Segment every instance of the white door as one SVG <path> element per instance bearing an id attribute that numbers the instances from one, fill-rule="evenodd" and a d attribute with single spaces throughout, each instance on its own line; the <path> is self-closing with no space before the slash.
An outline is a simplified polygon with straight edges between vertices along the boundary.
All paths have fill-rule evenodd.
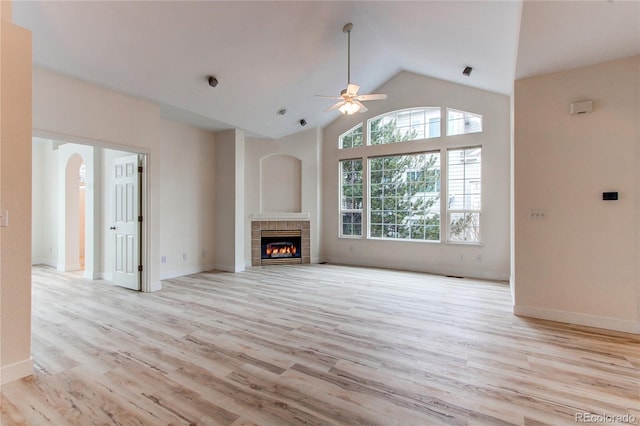
<path id="1" fill-rule="evenodd" d="M 115 243 L 115 253 L 113 277 L 114 284 L 135 290 L 140 290 L 140 228 L 141 222 L 139 218 L 140 212 L 140 182 L 139 163 L 137 154 L 115 159 L 112 168 L 114 179 L 114 186 L 113 190 L 114 198 L 114 224 L 109 228 Z"/>

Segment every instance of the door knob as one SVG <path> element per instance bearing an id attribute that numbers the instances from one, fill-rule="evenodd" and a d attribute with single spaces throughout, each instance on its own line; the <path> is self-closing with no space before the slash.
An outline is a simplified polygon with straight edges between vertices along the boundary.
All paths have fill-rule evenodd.
<path id="1" fill-rule="evenodd" d="M 114 226 L 112 226 L 108 229 L 112 230 L 116 230 L 116 227 Z"/>

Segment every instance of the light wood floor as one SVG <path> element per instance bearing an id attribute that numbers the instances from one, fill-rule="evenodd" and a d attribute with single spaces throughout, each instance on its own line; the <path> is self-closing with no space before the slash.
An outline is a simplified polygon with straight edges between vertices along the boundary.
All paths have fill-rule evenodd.
<path id="1" fill-rule="evenodd" d="M 2 386 L 1 425 L 289 425 L 444 425 L 576 425 L 576 417 L 586 413 L 625 416 L 637 425 L 640 418 L 640 340 L 638 336 L 513 317 L 509 287 L 505 284 L 392 271 L 325 265 L 253 268 L 243 273 L 203 273 L 164 282 L 162 291 L 151 294 L 137 293 L 37 266 L 33 272 L 33 340 L 34 376 Z"/>

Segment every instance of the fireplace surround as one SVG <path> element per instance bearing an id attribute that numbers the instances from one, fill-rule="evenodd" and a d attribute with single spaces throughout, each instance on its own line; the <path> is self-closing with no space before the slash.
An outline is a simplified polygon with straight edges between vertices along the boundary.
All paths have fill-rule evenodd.
<path id="1" fill-rule="evenodd" d="M 310 220 L 290 220 L 271 217 L 267 220 L 251 220 L 251 266 L 292 264 L 310 264 Z M 267 248 L 271 248 L 268 255 Z"/>

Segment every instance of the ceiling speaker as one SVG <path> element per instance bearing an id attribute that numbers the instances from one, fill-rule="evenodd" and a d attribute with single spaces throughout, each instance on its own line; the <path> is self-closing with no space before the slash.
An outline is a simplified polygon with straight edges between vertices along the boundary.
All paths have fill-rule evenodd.
<path id="1" fill-rule="evenodd" d="M 570 106 L 570 114 L 573 115 L 581 114 L 590 113 L 593 111 L 593 105 L 592 101 L 582 101 L 584 102 L 571 103 Z"/>

